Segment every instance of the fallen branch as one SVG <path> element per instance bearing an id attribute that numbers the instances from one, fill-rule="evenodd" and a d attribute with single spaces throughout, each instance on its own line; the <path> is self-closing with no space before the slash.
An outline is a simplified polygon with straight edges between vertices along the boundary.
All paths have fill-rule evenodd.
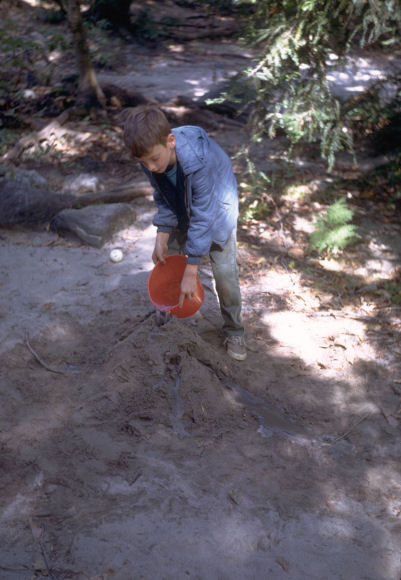
<path id="1" fill-rule="evenodd" d="M 27 567 L 20 567 L 22 568 L 14 567 L 8 567 L 0 566 L 0 571 L 15 572 L 22 572 L 26 573 L 27 571 Z"/>
<path id="2" fill-rule="evenodd" d="M 27 330 L 26 333 L 26 344 L 28 348 L 31 353 L 35 358 L 44 368 L 50 372 L 51 372 L 64 375 L 65 373 L 51 367 L 44 362 L 36 352 L 31 345 L 29 341 L 29 334 Z"/>
<path id="3" fill-rule="evenodd" d="M 44 563 L 45 563 L 46 570 L 47 572 L 47 576 L 52 580 L 56 580 L 55 576 L 53 574 L 49 565 L 46 552 L 42 542 L 39 539 L 39 544 L 41 551 Z"/>
<path id="4" fill-rule="evenodd" d="M 36 145 L 42 141 L 48 139 L 52 132 L 59 129 L 64 124 L 67 122 L 70 114 L 69 110 L 66 110 L 42 129 L 34 136 L 30 135 L 22 137 L 11 150 L 2 157 L 2 161 L 8 162 L 12 162 L 18 159 L 23 153 L 27 149 Z"/>
<path id="5" fill-rule="evenodd" d="M 366 419 L 372 415 L 372 412 L 368 412 L 363 416 L 353 425 L 344 433 L 340 436 L 336 438 L 333 442 L 328 445 L 329 448 L 339 441 L 345 438 L 359 425 Z"/>
<path id="6" fill-rule="evenodd" d="M 33 521 L 32 517 L 29 517 L 29 520 L 33 537 L 36 543 L 39 545 L 46 570 L 47 574 L 45 574 L 43 569 L 43 575 L 47 576 L 53 580 L 56 580 L 54 575 L 52 573 L 48 561 L 45 549 L 41 538 L 43 534 L 43 527 L 39 526 Z"/>
<path id="7" fill-rule="evenodd" d="M 138 183 L 133 181 L 118 187 L 104 191 L 93 193 L 87 193 L 79 196 L 75 196 L 74 202 L 69 206 L 72 208 L 82 207 L 97 203 L 115 203 L 119 202 L 130 201 L 136 198 L 151 195 L 154 189 L 146 182 L 142 182 Z"/>

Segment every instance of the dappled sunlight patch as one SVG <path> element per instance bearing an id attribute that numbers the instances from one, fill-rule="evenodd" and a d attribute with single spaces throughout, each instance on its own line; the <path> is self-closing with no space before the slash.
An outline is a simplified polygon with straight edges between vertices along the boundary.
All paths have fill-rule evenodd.
<path id="1" fill-rule="evenodd" d="M 20 493 L 16 493 L 15 497 L 13 499 L 6 507 L 1 510 L 0 516 L 0 520 L 4 526 L 5 525 L 14 527 L 13 524 L 15 525 L 15 519 L 19 517 L 21 513 L 29 514 L 32 504 L 34 503 L 34 499 L 31 494 L 24 495 Z"/>
<path id="2" fill-rule="evenodd" d="M 349 320 L 345 331 L 342 317 L 310 315 L 300 312 L 266 312 L 262 318 L 263 322 L 270 327 L 271 336 L 278 342 L 276 348 L 285 349 L 297 357 L 317 372 L 346 369 L 359 358 L 375 359 L 375 350 L 364 341 L 365 331 L 364 323 L 356 320 Z"/>
<path id="3" fill-rule="evenodd" d="M 77 328 L 73 324 L 69 324 L 67 320 L 57 320 L 49 325 L 43 333 L 43 340 L 52 342 L 58 340 L 72 340 L 76 339 Z"/>
<path id="4" fill-rule="evenodd" d="M 258 532 L 261 533 L 262 529 L 258 530 L 255 522 L 247 521 L 238 514 L 233 514 L 231 517 L 227 516 L 221 521 L 219 527 L 215 524 L 211 530 L 211 534 L 214 542 L 217 548 L 225 558 L 233 558 L 240 561 L 248 559 L 257 549 Z M 233 504 L 240 503 L 245 500 L 237 490 L 229 490 L 229 496 Z"/>
<path id="5" fill-rule="evenodd" d="M 335 536 L 344 540 L 351 538 L 354 534 L 354 527 L 348 519 L 348 518 L 337 517 L 333 517 L 319 522 L 319 530 L 321 535 L 328 538 Z"/>
<path id="6" fill-rule="evenodd" d="M 357 263 L 354 259 L 339 257 L 335 258 L 327 257 L 315 260 L 323 269 L 329 272 L 348 273 L 360 278 L 359 286 L 361 289 L 377 282 L 385 280 L 391 280 L 398 271 L 398 261 L 394 261 L 390 258 L 387 264 L 384 263 L 384 258 L 371 256 L 373 257 L 368 257 L 361 263 Z M 376 289 L 372 285 L 372 290 Z"/>
<path id="7" fill-rule="evenodd" d="M 294 184 L 290 185 L 285 188 L 281 198 L 283 200 L 294 202 L 301 201 L 306 201 L 313 194 L 317 192 L 319 188 L 318 183 L 314 182 L 308 184 Z"/>
<path id="8" fill-rule="evenodd" d="M 309 235 L 310 234 L 314 231 L 314 223 L 311 217 L 305 217 L 301 215 L 298 214 L 294 216 L 294 227 L 296 228 L 297 232 L 302 232 Z"/>
<path id="9" fill-rule="evenodd" d="M 385 465 L 377 465 L 369 466 L 366 471 L 366 483 L 373 491 L 385 494 L 391 490 L 391 495 L 385 498 L 386 509 L 390 515 L 397 517 L 401 509 L 401 501 L 395 499 L 394 492 L 397 488 L 399 493 L 398 497 L 399 499 L 401 492 L 401 483 L 399 471 L 399 465 L 386 463 Z"/>
<path id="10" fill-rule="evenodd" d="M 81 132 L 67 129 L 65 127 L 53 125 L 49 130 L 46 136 L 44 135 L 38 142 L 34 143 L 24 151 L 23 158 L 26 159 L 35 158 L 46 155 L 55 155 L 59 157 L 73 157 L 82 152 L 82 148 L 87 146 L 94 138 L 93 133 L 88 131 Z"/>
<path id="11" fill-rule="evenodd" d="M 366 389 L 362 378 L 358 379 L 356 376 L 356 380 L 351 381 L 347 384 L 337 384 L 333 387 L 331 400 L 339 417 L 338 421 L 338 425 L 344 433 L 350 432 L 350 434 L 366 420 L 374 420 L 381 419 L 381 412 L 378 405 L 370 401 L 369 394 Z"/>
<path id="12" fill-rule="evenodd" d="M 318 260 L 317 261 L 321 267 L 328 271 L 337 272 L 343 272 L 345 267 L 350 263 L 342 258 L 338 258 L 326 257 Z"/>

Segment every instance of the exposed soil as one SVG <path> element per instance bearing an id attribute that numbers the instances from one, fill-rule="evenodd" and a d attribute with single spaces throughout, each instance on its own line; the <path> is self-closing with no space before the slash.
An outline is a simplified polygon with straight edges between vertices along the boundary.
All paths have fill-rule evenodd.
<path id="1" fill-rule="evenodd" d="M 0 578 L 7 580 L 51 578 L 59 580 L 174 580 L 188 578 L 203 580 L 400 580 L 401 495 L 400 454 L 401 392 L 400 308 L 394 299 L 401 249 L 398 216 L 356 190 L 350 197 L 363 240 L 339 258 L 314 259 L 307 252 L 307 233 L 311 230 L 314 214 L 324 209 L 328 176 L 323 165 L 315 162 L 292 167 L 292 180 L 302 184 L 304 196 L 284 199 L 264 221 L 250 221 L 239 230 L 239 253 L 248 353 L 246 362 L 233 362 L 223 350 L 220 317 L 209 264 L 205 260 L 200 275 L 206 298 L 198 315 L 159 326 L 146 289 L 154 237 L 152 199 L 146 196 L 132 202 L 139 218 L 131 227 L 120 232 L 100 250 L 85 246 L 77 240 L 62 238 L 44 228 L 0 230 L 0 316 L 2 342 L 0 346 L 1 413 L 0 418 L 1 471 L 0 518 L 1 549 Z M 69 150 L 20 158 L 19 167 L 39 171 L 58 191 L 80 173 L 96 178 L 105 188 L 128 181 L 140 173 L 123 150 L 119 131 L 78 120 L 67 124 Z M 196 41 L 184 50 L 195 79 L 179 66 L 161 72 L 169 56 L 165 47 L 135 56 L 147 74 L 143 87 L 136 77 L 136 90 L 173 97 L 174 84 L 191 98 L 196 81 L 211 89 L 216 78 L 205 76 L 211 65 L 228 75 L 239 66 L 237 48 L 208 45 L 208 55 Z M 212 134 L 232 156 L 247 137 L 240 125 L 216 118 Z M 262 143 L 254 155 L 270 169 L 274 152 L 279 157 L 281 142 Z M 109 260 L 110 249 L 118 247 L 124 251 L 124 260 L 116 264 Z M 114 84 L 122 71 L 116 67 L 112 72 Z M 278 163 L 275 176 L 283 173 Z"/>

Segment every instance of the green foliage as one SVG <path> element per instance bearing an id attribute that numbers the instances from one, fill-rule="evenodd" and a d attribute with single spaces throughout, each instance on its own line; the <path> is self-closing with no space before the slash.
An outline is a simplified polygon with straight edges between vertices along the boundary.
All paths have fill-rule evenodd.
<path id="1" fill-rule="evenodd" d="M 58 49 L 65 50 L 68 45 L 64 35 L 58 32 L 54 33 L 46 31 L 39 33 L 40 40 L 36 41 L 22 35 L 15 31 L 13 25 L 7 21 L 3 21 L 0 25 L 0 95 L 10 97 L 14 91 L 18 90 L 18 85 L 21 79 L 26 75 L 35 70 L 35 61 L 40 60 L 45 61 L 48 65 L 42 73 L 42 80 L 43 84 L 50 84 L 52 75 L 55 66 L 49 62 L 48 53 Z M 7 83 L 5 92 L 3 90 L 4 86 L 3 82 Z"/>
<path id="2" fill-rule="evenodd" d="M 240 224 L 244 224 L 248 222 L 253 220 L 260 221 L 264 220 L 270 213 L 270 209 L 268 201 L 263 194 L 260 198 L 254 195 L 250 195 L 252 196 L 242 198 L 241 202 L 240 215 L 239 220 Z"/>
<path id="3" fill-rule="evenodd" d="M 397 0 L 277 0 L 270 2 L 263 0 L 238 0 L 239 4 L 252 5 L 248 25 L 244 33 L 244 40 L 259 50 L 258 62 L 246 72 L 257 82 L 257 92 L 251 126 L 256 137 L 264 133 L 274 135 L 278 129 L 284 131 L 293 144 L 300 141 L 314 142 L 321 141 L 321 155 L 328 160 L 329 168 L 333 166 L 336 153 L 342 149 L 352 149 L 352 137 L 349 108 L 345 107 L 348 117 L 344 113 L 344 104 L 332 96 L 327 80 L 327 74 L 333 62 L 333 52 L 335 66 L 340 66 L 354 46 L 365 47 L 380 40 L 389 44 L 398 38 L 401 24 L 401 3 Z"/>
<path id="4" fill-rule="evenodd" d="M 401 303 L 401 280 L 389 280 L 387 281 L 383 281 L 382 285 L 384 290 L 388 293 L 391 301 L 395 304 L 400 305 Z"/>
<path id="5" fill-rule="evenodd" d="M 270 214 L 270 200 L 267 192 L 267 188 L 271 181 L 264 172 L 258 171 L 251 160 L 247 157 L 247 168 L 241 177 L 240 188 L 240 216 L 239 220 L 242 224 L 252 220 L 263 220 Z"/>
<path id="6" fill-rule="evenodd" d="M 373 196 L 377 199 L 384 203 L 387 210 L 393 212 L 399 212 L 401 208 L 401 148 L 393 159 L 387 163 L 383 164 L 355 180 L 351 182 L 352 187 L 358 188 L 362 193 L 364 197 L 368 198 Z M 399 132 L 398 134 L 398 146 L 401 147 L 401 143 L 399 143 Z M 388 139 L 390 146 L 392 146 L 392 140 Z"/>
<path id="7" fill-rule="evenodd" d="M 115 64 L 116 58 L 114 50 L 110 50 L 110 31 L 108 25 L 108 21 L 104 21 L 100 20 L 95 22 L 85 22 L 86 32 L 89 43 L 90 43 L 91 57 L 92 62 L 95 68 L 112 69 Z M 121 54 L 117 58 L 121 59 Z"/>
<path id="8" fill-rule="evenodd" d="M 355 137 L 365 137 L 384 125 L 388 122 L 391 115 L 389 107 L 383 105 L 381 101 L 379 87 L 374 85 L 369 90 L 350 101 L 348 109 L 343 112 L 352 129 L 352 131 Z"/>
<path id="9" fill-rule="evenodd" d="M 140 12 L 133 23 L 133 29 L 137 37 L 141 38 L 142 40 L 149 41 L 153 41 L 158 40 L 166 36 L 165 31 L 163 31 L 159 24 L 158 24 L 152 19 L 151 14 L 149 10 L 145 9 Z"/>
<path id="10" fill-rule="evenodd" d="M 98 23 L 99 27 L 106 30 L 113 29 L 130 28 L 130 8 L 131 0 L 90 0 L 87 5 L 87 9 L 84 13 L 85 20 Z"/>
<path id="11" fill-rule="evenodd" d="M 31 51 L 40 49 L 40 45 L 37 43 L 16 34 L 14 34 L 3 29 L 0 35 L 0 46 L 3 57 L 10 65 L 17 65 L 23 62 L 24 53 Z"/>
<path id="12" fill-rule="evenodd" d="M 34 53 L 42 49 L 39 44 L 23 37 L 6 28 L 7 22 L 3 23 L 4 28 L 0 27 L 0 77 L 1 81 L 0 88 L 0 97 L 4 97 L 9 98 L 12 93 L 16 90 L 20 76 L 27 73 L 30 69 L 30 65 L 29 61 Z M 18 71 L 18 75 L 13 74 L 9 71 Z"/>
<path id="13" fill-rule="evenodd" d="M 66 17 L 65 12 L 60 9 L 61 10 L 49 9 L 42 9 L 42 19 L 44 23 L 55 25 L 59 24 L 64 21 Z"/>
<path id="14" fill-rule="evenodd" d="M 107 19 L 99 19 L 96 23 L 97 27 L 103 30 L 111 30 L 112 28 L 112 26 L 111 22 Z"/>
<path id="15" fill-rule="evenodd" d="M 59 49 L 64 52 L 68 47 L 69 43 L 64 34 L 60 33 L 52 33 L 47 35 L 47 48 L 50 52 Z"/>
<path id="16" fill-rule="evenodd" d="M 329 253 L 344 249 L 353 242 L 360 237 L 356 232 L 356 226 L 349 223 L 353 217 L 353 212 L 347 207 L 345 198 L 340 198 L 328 208 L 327 212 L 322 216 L 318 216 L 316 226 L 314 231 L 310 236 L 310 251 L 316 251 L 320 254 L 325 251 Z"/>
<path id="17" fill-rule="evenodd" d="M 0 156 L 2 156 L 6 153 L 8 149 L 11 144 L 15 143 L 16 139 L 18 135 L 16 131 L 11 131 L 1 128 L 1 122 L 0 125 Z"/>

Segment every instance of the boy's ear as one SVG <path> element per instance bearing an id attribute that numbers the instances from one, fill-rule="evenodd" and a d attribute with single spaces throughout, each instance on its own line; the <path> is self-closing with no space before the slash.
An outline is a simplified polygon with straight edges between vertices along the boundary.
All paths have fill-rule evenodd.
<path id="1" fill-rule="evenodd" d="M 167 147 L 171 148 L 169 149 L 174 149 L 175 145 L 175 137 L 173 133 L 170 133 L 167 138 Z"/>

